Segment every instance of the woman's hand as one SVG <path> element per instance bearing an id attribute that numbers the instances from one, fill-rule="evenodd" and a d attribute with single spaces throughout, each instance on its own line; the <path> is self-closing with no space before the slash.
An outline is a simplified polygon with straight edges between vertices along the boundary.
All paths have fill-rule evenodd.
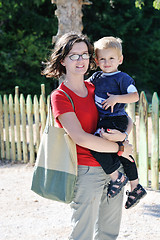
<path id="1" fill-rule="evenodd" d="M 134 162 L 134 160 L 131 155 L 132 155 L 133 149 L 132 150 L 132 145 L 128 143 L 130 142 L 128 140 L 124 142 L 123 143 L 124 147 L 124 151 L 122 155 L 122 156 L 126 158 L 132 162 Z"/>
<path id="2" fill-rule="evenodd" d="M 121 142 L 124 141 L 124 140 L 126 136 L 126 134 L 119 131 L 115 129 L 107 129 L 107 131 L 106 133 L 102 127 L 101 132 L 101 137 L 102 137 L 110 141 L 116 142 L 121 141 Z"/>

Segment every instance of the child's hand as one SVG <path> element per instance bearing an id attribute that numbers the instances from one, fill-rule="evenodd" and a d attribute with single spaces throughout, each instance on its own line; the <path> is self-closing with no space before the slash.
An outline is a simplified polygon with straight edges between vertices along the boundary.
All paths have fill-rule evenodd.
<path id="1" fill-rule="evenodd" d="M 102 104 L 104 109 L 107 110 L 110 106 L 111 108 L 111 113 L 113 113 L 114 106 L 117 102 L 118 104 L 118 95 L 114 95 L 109 93 L 106 94 L 110 97 L 109 98 L 103 101 Z"/>

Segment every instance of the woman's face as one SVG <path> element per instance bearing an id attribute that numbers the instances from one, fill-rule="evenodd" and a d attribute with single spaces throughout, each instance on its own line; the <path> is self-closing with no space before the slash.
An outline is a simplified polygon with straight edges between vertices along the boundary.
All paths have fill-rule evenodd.
<path id="1" fill-rule="evenodd" d="M 81 42 L 77 43 L 75 43 L 70 51 L 63 61 L 61 63 L 66 69 L 66 76 L 67 74 L 72 75 L 83 75 L 87 72 L 90 59 L 89 61 L 89 59 L 88 48 L 86 44 L 87 43 Z M 79 56 L 80 55 L 82 56 Z"/>

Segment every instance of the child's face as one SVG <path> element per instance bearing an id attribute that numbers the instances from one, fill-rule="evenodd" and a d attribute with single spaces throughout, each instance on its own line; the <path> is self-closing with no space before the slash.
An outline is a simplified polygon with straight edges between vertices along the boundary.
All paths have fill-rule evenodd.
<path id="1" fill-rule="evenodd" d="M 116 49 L 112 48 L 107 48 L 109 49 L 102 49 L 97 50 L 97 54 L 98 60 L 97 58 L 97 63 L 101 70 L 105 73 L 110 73 L 118 71 L 118 67 L 121 63 L 122 65 L 123 60 L 123 56 L 121 55 L 120 57 Z"/>

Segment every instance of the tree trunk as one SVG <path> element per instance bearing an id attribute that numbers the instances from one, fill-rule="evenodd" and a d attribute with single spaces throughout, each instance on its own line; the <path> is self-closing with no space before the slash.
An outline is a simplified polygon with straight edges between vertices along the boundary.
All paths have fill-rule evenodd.
<path id="1" fill-rule="evenodd" d="M 55 12 L 55 14 L 58 18 L 58 32 L 56 36 L 53 36 L 52 41 L 53 45 L 55 41 L 64 34 L 71 31 L 74 31 L 78 33 L 81 33 L 83 29 L 82 18 L 83 14 L 82 13 L 82 5 L 89 5 L 93 3 L 88 0 L 51 0 L 52 3 L 57 5 L 57 9 Z"/>

